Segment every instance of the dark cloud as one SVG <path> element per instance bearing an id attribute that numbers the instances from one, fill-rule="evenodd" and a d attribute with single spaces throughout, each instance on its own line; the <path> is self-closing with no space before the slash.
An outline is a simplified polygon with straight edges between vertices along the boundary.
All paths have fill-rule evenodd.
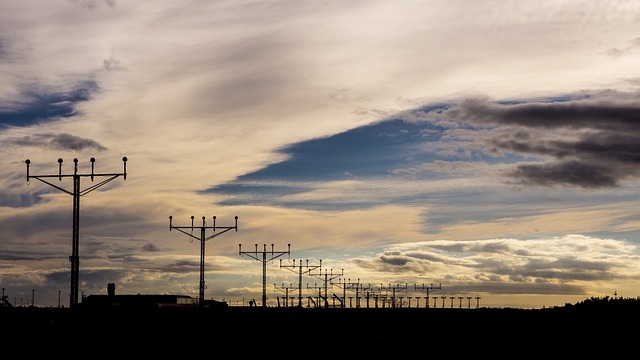
<path id="1" fill-rule="evenodd" d="M 8 51 L 5 39 L 0 38 L 0 61 L 4 62 L 4 60 L 8 55 Z"/>
<path id="2" fill-rule="evenodd" d="M 84 7 L 90 10 L 96 9 L 97 8 L 104 4 L 109 7 L 115 7 L 116 3 L 116 0 L 72 0 L 72 3 L 78 4 L 79 6 Z"/>
<path id="3" fill-rule="evenodd" d="M 161 251 L 159 247 L 152 243 L 148 243 L 143 246 L 142 249 L 145 252 L 156 252 Z"/>
<path id="4" fill-rule="evenodd" d="M 616 93 L 607 92 L 588 96 L 584 95 L 574 98 L 561 98 L 537 101 L 514 103 L 506 103 L 494 102 L 484 98 L 474 98 L 465 100 L 447 110 L 442 112 L 442 115 L 453 119 L 466 121 L 477 124 L 496 124 L 550 129 L 559 128 L 566 128 L 581 129 L 590 128 L 600 130 L 618 131 L 626 130 L 630 127 L 637 129 L 640 112 L 640 105 L 637 101 L 639 96 L 621 93 L 617 98 Z"/>
<path id="5" fill-rule="evenodd" d="M 42 133 L 20 138 L 9 139 L 8 143 L 12 145 L 27 146 L 46 148 L 56 150 L 69 150 L 80 151 L 90 149 L 101 151 L 107 150 L 108 149 L 92 139 L 83 138 L 73 135 L 67 134 Z"/>
<path id="6" fill-rule="evenodd" d="M 573 99 L 555 99 L 544 101 L 516 103 L 504 103 L 492 102 L 486 99 L 469 99 L 441 113 L 442 117 L 490 129 L 489 135 L 483 138 L 486 153 L 509 152 L 536 158 L 536 162 L 517 166 L 509 175 L 519 183 L 537 184 L 545 186 L 568 185 L 586 188 L 616 187 L 621 180 L 638 176 L 640 160 L 640 105 L 635 94 L 607 92 Z"/>
<path id="7" fill-rule="evenodd" d="M 15 207 L 19 207 L 30 206 L 43 199 L 37 194 L 22 194 L 10 192 L 6 193 L 0 191 L 0 206 Z"/>
<path id="8" fill-rule="evenodd" d="M 630 41 L 631 45 L 627 47 L 623 48 L 611 48 L 605 51 L 605 55 L 617 58 L 623 56 L 629 55 L 640 47 L 640 38 L 634 38 L 634 39 Z"/>
<path id="9" fill-rule="evenodd" d="M 560 183 L 576 185 L 585 188 L 613 187 L 617 185 L 617 181 L 615 177 L 608 175 L 608 166 L 600 166 L 577 161 L 568 161 L 537 165 L 522 165 L 517 167 L 512 174 L 512 177 L 518 180 L 522 183 L 534 184 L 548 186 Z"/>
<path id="10" fill-rule="evenodd" d="M 120 61 L 116 59 L 112 58 L 108 59 L 105 59 L 103 62 L 105 69 L 110 71 L 112 70 L 116 70 L 120 68 Z"/>
<path id="11" fill-rule="evenodd" d="M 71 79 L 69 89 L 55 88 L 42 85 L 31 85 L 25 86 L 19 90 L 20 96 L 16 100 L 5 103 L 0 102 L 0 125 L 9 126 L 29 126 L 38 123 L 76 116 L 78 114 L 75 108 L 78 103 L 84 102 L 89 100 L 92 93 L 98 89 L 97 83 L 91 80 L 75 81 Z"/>

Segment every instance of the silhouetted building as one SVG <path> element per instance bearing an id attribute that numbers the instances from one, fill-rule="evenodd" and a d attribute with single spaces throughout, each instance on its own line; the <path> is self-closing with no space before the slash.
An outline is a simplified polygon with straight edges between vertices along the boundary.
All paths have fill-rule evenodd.
<path id="1" fill-rule="evenodd" d="M 145 295 L 141 294 L 133 295 L 115 295 L 115 283 L 109 283 L 107 287 L 107 295 L 89 295 L 82 298 L 82 307 L 89 308 L 109 307 L 114 308 L 153 308 L 176 307 L 194 307 L 199 306 L 198 299 L 190 296 L 182 295 L 160 294 L 153 294 Z M 228 307 L 227 303 L 214 300 L 204 300 L 203 307 L 211 308 L 212 307 Z"/>

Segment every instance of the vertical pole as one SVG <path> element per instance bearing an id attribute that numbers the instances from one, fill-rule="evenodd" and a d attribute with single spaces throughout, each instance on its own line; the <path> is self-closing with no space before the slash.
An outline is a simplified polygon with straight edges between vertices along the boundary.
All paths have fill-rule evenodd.
<path id="1" fill-rule="evenodd" d="M 298 280 L 299 294 L 299 301 L 298 305 L 301 309 L 302 305 L 302 260 L 300 260 L 299 263 L 299 271 L 298 276 L 299 276 Z"/>
<path id="2" fill-rule="evenodd" d="M 346 283 L 343 278 L 343 295 L 342 308 L 346 308 Z"/>
<path id="3" fill-rule="evenodd" d="M 201 228 L 201 238 L 200 243 L 201 241 L 200 262 L 200 279 L 199 294 L 199 298 L 200 306 L 204 306 L 204 299 L 205 281 L 204 276 L 205 272 L 204 270 L 205 248 L 205 235 L 204 216 L 203 218 L 203 225 Z"/>
<path id="4" fill-rule="evenodd" d="M 326 271 L 325 269 L 324 287 L 325 306 L 325 308 L 328 308 L 328 292 L 327 294 L 328 280 Z"/>
<path id="5" fill-rule="evenodd" d="M 262 263 L 263 265 L 263 279 L 262 302 L 262 306 L 265 307 L 267 306 L 267 301 L 266 303 L 267 298 L 266 293 L 266 244 L 263 244 L 264 246 Z"/>
<path id="6" fill-rule="evenodd" d="M 77 175 L 77 159 L 74 159 L 75 165 L 73 180 L 73 224 L 72 247 L 72 254 L 69 258 L 71 265 L 71 280 L 70 303 L 72 307 L 78 304 L 79 278 L 79 223 L 80 201 L 80 176 Z"/>
<path id="7" fill-rule="evenodd" d="M 427 288 L 426 291 L 426 308 L 429 308 L 429 288 Z"/>

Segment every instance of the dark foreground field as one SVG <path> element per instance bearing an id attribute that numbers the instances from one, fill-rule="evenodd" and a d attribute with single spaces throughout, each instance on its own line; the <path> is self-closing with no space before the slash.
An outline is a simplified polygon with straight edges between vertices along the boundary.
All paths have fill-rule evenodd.
<path id="1" fill-rule="evenodd" d="M 360 349 L 361 354 L 386 355 L 393 347 L 400 351 L 415 349 L 421 351 L 442 353 L 445 347 L 451 352 L 460 354 L 502 352 L 515 348 L 530 355 L 547 352 L 551 355 L 569 351 L 593 355 L 602 354 L 615 355 L 631 347 L 636 354 L 640 335 L 640 301 L 622 302 L 527 310 L 520 309 L 372 308 L 351 309 L 234 307 L 203 309 L 191 308 L 121 309 L 22 308 L 0 309 L 0 318 L 5 346 L 29 343 L 89 348 L 105 352 L 107 356 L 130 351 L 166 355 L 206 348 L 208 352 L 224 349 L 261 356 L 268 352 L 303 348 L 315 352 L 348 347 L 351 351 Z M 43 350 L 36 347 L 30 350 Z"/>

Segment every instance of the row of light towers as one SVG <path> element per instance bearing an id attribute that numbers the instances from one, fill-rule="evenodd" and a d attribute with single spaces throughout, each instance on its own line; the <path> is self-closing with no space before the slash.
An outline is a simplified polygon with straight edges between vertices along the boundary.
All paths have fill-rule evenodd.
<path id="1" fill-rule="evenodd" d="M 402 297 L 399 297 L 395 293 L 407 290 L 407 285 L 398 284 L 394 285 L 390 284 L 386 288 L 382 283 L 377 291 L 370 285 L 365 285 L 358 279 L 354 282 L 349 279 L 344 278 L 343 270 L 339 273 L 333 273 L 333 269 L 329 272 L 326 268 L 324 273 L 322 273 L 322 259 L 319 265 L 309 265 L 308 259 L 305 264 L 300 260 L 296 266 L 296 260 L 290 265 L 283 264 L 280 259 L 280 267 L 297 271 L 298 275 L 298 306 L 302 307 L 302 274 L 322 279 L 324 277 L 324 283 L 319 286 L 310 287 L 307 283 L 307 289 L 314 289 L 318 290 L 318 301 L 323 300 L 325 308 L 329 307 L 328 286 L 338 285 L 343 291 L 342 298 L 333 293 L 334 302 L 336 299 L 341 303 L 341 307 L 346 308 L 347 290 L 355 292 L 356 303 L 356 307 L 360 307 L 360 299 L 364 297 L 367 299 L 367 307 L 369 307 L 369 299 L 373 298 L 377 307 L 379 298 L 384 301 L 388 298 L 392 302 L 389 306 L 394 307 L 398 306 L 395 302 L 398 297 L 402 301 Z M 422 290 L 426 292 L 426 302 L 425 306 L 429 308 L 429 293 L 433 291 L 442 289 L 441 284 L 434 286 L 434 283 L 426 287 L 423 283 L 420 288 L 414 283 L 414 290 Z M 293 285 L 287 286 L 283 283 L 280 288 L 274 283 L 274 289 L 285 292 L 285 306 L 288 306 L 289 294 L 289 290 L 294 290 Z M 389 297 L 377 295 L 369 295 L 376 292 L 383 293 L 393 293 Z M 343 279 L 338 282 L 333 282 L 334 279 Z M 360 296 L 364 292 L 368 294 L 365 296 Z M 311 296 L 307 297 L 313 301 Z M 314 270 L 319 270 L 315 274 Z M 316 306 L 321 307 L 317 303 Z"/>
<path id="2" fill-rule="evenodd" d="M 36 179 L 72 196 L 73 200 L 73 220 L 72 255 L 68 258 L 71 263 L 70 307 L 75 307 L 78 303 L 80 258 L 79 253 L 79 229 L 80 197 L 85 195 L 121 176 L 126 180 L 127 173 L 126 169 L 127 157 L 123 157 L 123 173 L 95 173 L 95 158 L 90 158 L 91 166 L 91 173 L 78 173 L 78 158 L 73 158 L 74 168 L 72 174 L 62 174 L 63 159 L 58 158 L 58 174 L 30 175 L 30 159 L 25 160 L 27 185 L 31 179 Z M 200 270 L 199 293 L 199 304 L 204 306 L 204 291 L 206 287 L 204 275 L 205 242 L 229 231 L 238 229 L 238 216 L 235 217 L 235 226 L 217 226 L 215 215 L 211 225 L 207 225 L 206 218 L 202 216 L 202 225 L 198 226 L 194 223 L 195 216 L 191 216 L 191 226 L 173 226 L 173 217 L 169 215 L 169 230 L 174 229 L 200 241 Z M 283 265 L 281 259 L 279 267 L 292 269 L 297 268 L 299 277 L 298 294 L 298 306 L 302 306 L 302 277 L 303 273 L 313 276 L 320 277 L 324 276 L 324 296 L 325 306 L 328 306 L 327 289 L 329 284 L 333 279 L 341 277 L 343 274 L 322 274 L 321 265 L 315 266 L 307 264 L 303 266 L 301 260 L 296 267 L 295 260 L 292 265 Z M 263 273 L 262 296 L 262 306 L 266 308 L 266 263 L 283 255 L 290 254 L 290 243 L 287 251 L 275 251 L 273 243 L 269 252 L 265 243 L 262 251 L 258 251 L 258 244 L 255 244 L 255 251 L 243 251 L 240 243 L 239 248 L 239 254 L 248 256 L 262 262 Z M 73 190 L 70 191 L 49 181 L 50 178 L 58 178 L 58 182 L 65 178 L 73 178 Z M 359 278 L 357 283 L 346 282 L 341 283 L 344 293 L 348 289 L 356 291 L 356 299 L 359 291 L 365 290 L 360 283 Z M 96 177 L 104 177 L 105 179 L 84 189 L 81 188 L 80 180 L 84 177 L 89 177 L 92 183 Z M 421 289 L 426 291 L 427 307 L 429 298 L 429 291 L 441 289 L 432 285 Z M 192 235 L 195 228 L 200 230 L 199 236 Z M 212 230 L 212 235 L 206 235 L 206 230 Z M 315 269 L 320 269 L 317 274 L 312 273 Z M 446 297 L 442 296 L 443 308 Z M 395 293 L 396 288 L 387 289 Z M 460 306 L 463 298 L 459 296 Z M 454 297 L 450 297 L 452 306 Z M 342 301 L 344 306 L 345 293 Z M 479 297 L 475 297 L 478 302 Z"/>
<path id="3" fill-rule="evenodd" d="M 366 300 L 366 309 L 371 307 L 370 301 L 373 301 L 375 308 L 388 306 L 392 308 L 397 308 L 404 307 L 403 300 L 407 298 L 409 309 L 411 306 L 411 300 L 416 298 L 416 307 L 420 307 L 420 296 L 401 296 L 400 292 L 405 291 L 409 291 L 407 284 L 398 284 L 394 285 L 390 284 L 386 287 L 382 284 L 377 288 L 361 283 L 359 279 L 353 283 L 350 278 L 336 283 L 330 282 L 320 286 L 314 285 L 313 287 L 307 284 L 307 289 L 318 289 L 317 302 L 313 300 L 313 296 L 307 296 L 310 302 L 313 302 L 315 307 L 321 307 L 320 300 L 324 301 L 324 307 L 329 307 L 327 291 L 329 286 L 337 285 L 344 291 L 341 297 L 334 293 L 332 298 L 335 306 L 335 300 L 339 301 L 341 308 L 351 307 L 360 308 L 362 299 Z M 442 308 L 445 308 L 445 300 L 450 298 L 451 302 L 450 308 L 454 308 L 454 300 L 458 298 L 459 302 L 458 308 L 462 308 L 462 299 L 467 299 L 467 308 L 471 308 L 471 299 L 475 298 L 470 296 L 465 297 L 461 296 L 430 296 L 429 292 L 442 289 L 441 284 L 425 286 L 423 283 L 421 289 L 418 285 L 414 284 L 413 291 L 422 290 L 426 291 L 425 302 L 424 308 L 438 308 L 438 300 L 442 299 Z M 302 306 L 301 282 L 297 288 L 291 284 L 287 286 L 283 283 L 279 288 L 277 284 L 274 284 L 274 289 L 279 290 L 285 293 L 284 300 L 284 306 L 289 308 L 289 298 L 293 302 L 294 297 L 289 295 L 289 291 L 298 288 L 298 306 Z M 480 295 L 475 297 L 476 302 L 475 307 L 479 308 Z M 347 290 L 355 292 L 355 296 L 351 296 L 347 297 Z M 433 305 L 430 305 L 430 299 L 433 299 Z M 280 303 L 280 298 L 278 298 L 278 307 Z M 349 306 L 347 306 L 347 298 L 349 301 Z M 342 275 L 336 274 L 335 276 L 339 277 Z M 355 305 L 351 301 L 355 299 Z M 314 276 L 310 272 L 309 276 Z"/>
<path id="4" fill-rule="evenodd" d="M 95 173 L 95 157 L 90 157 L 91 172 L 87 174 L 78 172 L 78 158 L 73 158 L 74 166 L 73 173 L 69 174 L 63 174 L 62 169 L 63 161 L 62 157 L 58 159 L 58 174 L 46 174 L 34 175 L 30 173 L 31 160 L 25 160 L 26 168 L 26 180 L 28 185 L 31 179 L 36 179 L 57 189 L 72 196 L 73 198 L 73 224 L 72 247 L 72 255 L 68 258 L 71 263 L 70 307 L 75 308 L 78 303 L 80 258 L 79 255 L 79 231 L 80 209 L 80 197 L 85 195 L 121 176 L 126 180 L 127 173 L 126 169 L 127 157 L 122 157 L 123 165 L 123 172 L 119 173 Z M 204 274 L 204 263 L 205 241 L 209 240 L 233 229 L 237 231 L 237 215 L 235 218 L 236 221 L 234 226 L 216 226 L 216 216 L 213 217 L 213 224 L 207 227 L 204 216 L 202 219 L 202 226 L 200 226 L 200 237 L 196 237 L 191 233 L 186 232 L 185 229 L 195 229 L 194 216 L 191 217 L 191 226 L 173 226 L 172 221 L 172 216 L 170 216 L 170 230 L 175 229 L 201 241 L 199 299 L 201 306 L 204 302 L 204 291 L 205 287 Z M 58 182 L 65 178 L 73 178 L 73 190 L 71 191 L 49 181 L 51 178 L 58 178 Z M 92 183 L 96 177 L 104 177 L 105 179 L 82 190 L 80 178 L 89 177 Z M 213 230 L 213 234 L 207 237 L 205 233 L 209 229 Z"/>
<path id="5" fill-rule="evenodd" d="M 17 306 L 17 299 L 18 298 L 14 297 L 14 302 L 13 306 L 9 300 L 8 296 L 5 295 L 5 289 L 3 286 L 2 291 L 2 296 L 0 299 L 0 308 L 4 307 L 8 307 Z M 31 303 L 31 307 L 35 307 L 35 289 L 32 289 Z M 23 298 L 20 298 L 21 307 Z"/>

